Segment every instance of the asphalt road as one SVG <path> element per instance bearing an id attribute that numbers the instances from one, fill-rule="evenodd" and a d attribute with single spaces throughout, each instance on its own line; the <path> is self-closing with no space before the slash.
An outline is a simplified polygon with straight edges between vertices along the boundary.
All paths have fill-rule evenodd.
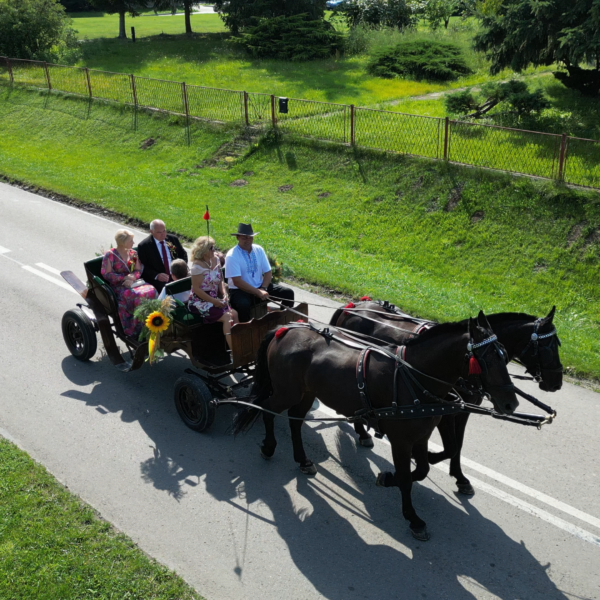
<path id="1" fill-rule="evenodd" d="M 427 544 L 413 540 L 401 515 L 399 491 L 374 486 L 376 472 L 391 469 L 389 445 L 378 440 L 374 450 L 357 448 L 350 428 L 327 424 L 305 426 L 306 449 L 320 471 L 314 479 L 302 475 L 293 461 L 287 423 L 282 418 L 276 429 L 279 445 L 273 461 L 265 462 L 258 453 L 262 424 L 235 440 L 226 433 L 233 409 L 221 407 L 211 431 L 200 435 L 184 427 L 171 400 L 173 383 L 189 364 L 186 358 L 171 356 L 158 365 L 127 374 L 115 370 L 101 351 L 87 365 L 78 362 L 69 355 L 60 332 L 61 316 L 80 299 L 60 279 L 58 271 L 71 270 L 83 277 L 82 263 L 110 244 L 118 224 L 0 183 L 0 313 L 2 317 L 0 352 L 0 433 L 11 438 L 148 553 L 175 570 L 209 600 L 250 599 L 471 599 L 534 600 L 600 598 L 599 395 L 567 383 L 558 394 L 548 395 L 525 383 L 521 386 L 558 410 L 558 420 L 541 431 L 473 416 L 464 448 L 465 470 L 477 489 L 474 497 L 458 496 L 445 464 L 433 469 L 426 481 L 413 487 L 414 504 L 433 536 Z M 327 317 L 329 309 L 315 309 L 312 313 Z"/>

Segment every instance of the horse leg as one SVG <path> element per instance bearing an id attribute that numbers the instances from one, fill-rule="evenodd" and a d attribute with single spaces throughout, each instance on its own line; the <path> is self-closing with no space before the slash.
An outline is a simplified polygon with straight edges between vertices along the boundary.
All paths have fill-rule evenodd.
<path id="1" fill-rule="evenodd" d="M 428 460 L 429 464 L 436 464 L 448 458 L 452 459 L 458 451 L 457 439 L 455 429 L 455 419 L 458 418 L 454 415 L 449 415 L 441 418 L 441 419 L 437 426 L 443 443 L 443 451 L 435 453 L 431 452 L 428 452 Z"/>
<path id="2" fill-rule="evenodd" d="M 292 407 L 288 411 L 288 417 L 296 417 L 293 419 L 289 419 L 293 448 L 294 460 L 299 463 L 301 472 L 306 474 L 313 475 L 317 473 L 317 468 L 310 459 L 307 458 L 302 441 L 301 432 L 303 421 L 295 419 L 297 418 L 304 419 L 307 413 L 310 409 L 315 399 L 315 395 L 310 393 L 305 393 L 300 403 Z"/>
<path id="3" fill-rule="evenodd" d="M 455 416 L 455 433 L 457 448 L 457 450 L 450 460 L 450 475 L 456 478 L 457 487 L 459 492 L 466 495 L 473 495 L 475 491 L 468 478 L 463 474 L 461 466 L 461 453 L 467 421 L 470 415 L 468 414 L 460 414 Z"/>
<path id="4" fill-rule="evenodd" d="M 427 445 L 427 441 L 421 442 L 414 445 L 412 451 L 412 456 L 416 463 L 416 467 L 414 471 L 412 471 L 411 476 L 413 482 L 424 480 L 428 474 L 430 469 L 428 458 Z"/>
<path id="5" fill-rule="evenodd" d="M 359 435 L 358 444 L 364 447 L 370 448 L 374 447 L 374 443 L 372 437 L 367 431 L 364 424 L 361 422 L 354 422 L 354 428 L 355 432 Z"/>
<path id="6" fill-rule="evenodd" d="M 260 448 L 261 456 L 266 459 L 271 459 L 274 453 L 277 443 L 274 433 L 274 423 L 275 415 L 263 411 L 263 419 L 265 427 L 265 437 Z M 270 410 L 270 398 L 265 404 L 264 408 Z"/>
<path id="7" fill-rule="evenodd" d="M 411 470 L 411 449 L 410 445 L 390 440 L 392 446 L 392 450 L 394 465 L 396 470 L 393 476 L 386 478 L 388 483 L 393 481 L 392 485 L 397 485 L 400 489 L 402 501 L 402 513 L 405 519 L 409 521 L 410 529 L 413 537 L 421 541 L 426 541 L 430 539 L 425 522 L 419 518 L 412 503 L 411 493 L 413 480 Z M 380 482 L 381 472 L 377 479 L 377 485 L 388 486 Z"/>

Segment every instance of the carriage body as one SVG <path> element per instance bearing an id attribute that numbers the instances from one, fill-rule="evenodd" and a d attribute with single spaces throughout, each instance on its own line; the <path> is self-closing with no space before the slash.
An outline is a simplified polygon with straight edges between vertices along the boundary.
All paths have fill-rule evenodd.
<path id="1" fill-rule="evenodd" d="M 203 324 L 201 318 L 189 312 L 180 302 L 175 309 L 169 327 L 161 336 L 161 347 L 167 355 L 180 351 L 187 355 L 194 369 L 187 369 L 185 375 L 178 379 L 175 385 L 175 405 L 186 425 L 198 431 L 205 429 L 214 419 L 215 404 L 212 399 L 230 396 L 235 389 L 252 384 L 254 364 L 260 344 L 267 331 L 308 315 L 308 306 L 302 302 L 290 310 L 267 311 L 266 303 L 257 305 L 253 319 L 249 322 L 234 325 L 231 330 L 232 349 L 229 353 L 221 323 Z M 77 304 L 78 308 L 67 311 L 62 320 L 63 337 L 70 352 L 78 360 L 89 361 L 97 350 L 97 332 L 100 333 L 109 360 L 120 371 L 127 372 L 141 368 L 148 355 L 148 342 L 125 334 L 119 317 L 117 297 L 109 284 L 101 275 L 102 256 L 84 262 L 87 284 L 82 282 L 72 271 L 63 271 L 60 275 L 82 296 L 83 302 Z M 191 289 L 191 277 L 167 284 L 167 293 L 174 294 Z M 129 349 L 129 359 L 125 358 L 118 341 Z"/>

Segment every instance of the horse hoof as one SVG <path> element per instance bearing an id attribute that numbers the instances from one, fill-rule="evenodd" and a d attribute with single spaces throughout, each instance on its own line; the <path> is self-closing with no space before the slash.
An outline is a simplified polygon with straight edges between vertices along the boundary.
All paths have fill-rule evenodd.
<path id="1" fill-rule="evenodd" d="M 393 476 L 391 472 L 381 472 L 377 475 L 376 482 L 376 486 L 383 487 L 388 487 L 392 486 L 392 482 L 390 481 Z"/>
<path id="2" fill-rule="evenodd" d="M 466 483 L 460 484 L 457 483 L 457 486 L 459 493 L 466 495 L 474 495 L 475 491 L 473 487 L 470 483 Z"/>
<path id="3" fill-rule="evenodd" d="M 412 536 L 416 539 L 420 541 L 427 541 L 430 539 L 430 535 L 425 527 L 421 530 L 415 531 L 417 530 L 410 529 Z"/>
<path id="4" fill-rule="evenodd" d="M 264 452 L 262 447 L 261 446 L 260 453 L 262 458 L 266 460 L 270 460 L 272 458 L 273 454 L 269 455 Z"/>
<path id="5" fill-rule="evenodd" d="M 359 438 L 358 442 L 360 446 L 362 446 L 368 448 L 372 448 L 374 447 L 374 443 L 373 439 L 370 435 L 368 438 Z"/>
<path id="6" fill-rule="evenodd" d="M 303 474 L 312 475 L 316 475 L 317 473 L 317 467 L 312 462 L 308 461 L 305 465 L 300 465 L 300 469 Z"/>

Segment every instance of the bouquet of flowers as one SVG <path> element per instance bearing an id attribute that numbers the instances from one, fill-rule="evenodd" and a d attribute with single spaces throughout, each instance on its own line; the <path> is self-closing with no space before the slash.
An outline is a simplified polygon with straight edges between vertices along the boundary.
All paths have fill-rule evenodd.
<path id="1" fill-rule="evenodd" d="M 175 307 L 175 302 L 171 296 L 167 296 L 164 300 L 150 299 L 142 301 L 135 311 L 133 316 L 144 324 L 139 337 L 140 341 L 148 340 L 149 355 L 148 360 L 152 365 L 157 358 L 161 358 L 164 354 L 160 347 L 161 335 L 169 328 L 172 318 L 172 314 Z"/>

